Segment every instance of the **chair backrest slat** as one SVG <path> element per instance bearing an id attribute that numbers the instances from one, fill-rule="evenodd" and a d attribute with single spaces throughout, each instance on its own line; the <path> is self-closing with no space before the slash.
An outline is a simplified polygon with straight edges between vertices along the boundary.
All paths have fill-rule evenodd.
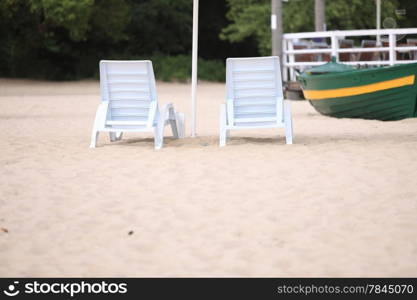
<path id="1" fill-rule="evenodd" d="M 235 125 L 240 125 L 244 126 L 252 124 L 260 125 L 267 124 L 282 123 L 282 117 L 283 95 L 279 61 L 278 57 L 261 57 L 259 58 L 229 58 L 227 61 L 226 83 L 227 87 L 227 100 L 233 102 L 233 117 Z"/>
<path id="2" fill-rule="evenodd" d="M 100 61 L 100 78 L 102 101 L 109 101 L 109 105 L 110 109 L 107 118 L 108 122 L 113 124 L 116 121 L 124 122 L 127 121 L 135 121 L 140 122 L 149 120 L 150 114 L 151 101 L 157 101 L 156 86 L 152 63 L 151 61 Z"/>

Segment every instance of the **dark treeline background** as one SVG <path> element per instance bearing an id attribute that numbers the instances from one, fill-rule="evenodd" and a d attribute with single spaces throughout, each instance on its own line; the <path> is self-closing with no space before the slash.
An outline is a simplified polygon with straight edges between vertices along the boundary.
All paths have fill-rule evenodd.
<path id="1" fill-rule="evenodd" d="M 192 0 L 0 0 L 0 77 L 21 77 L 56 80 L 71 80 L 83 78 L 97 77 L 99 59 L 149 59 L 153 60 L 157 78 L 165 80 L 186 80 L 191 73 Z M 199 77 L 206 80 L 224 80 L 224 61 L 226 57 L 268 55 L 270 51 L 270 0 L 200 0 Z M 326 10 L 328 29 L 356 29 L 375 28 L 375 5 L 373 0 L 328 0 Z M 314 0 L 291 0 L 284 3 L 284 32 L 314 31 Z M 388 20 L 397 27 L 417 27 L 417 0 L 383 0 L 383 18 Z M 406 15 L 399 15 L 395 12 L 399 9 L 406 9 Z"/>
<path id="2" fill-rule="evenodd" d="M 163 80 L 177 79 L 182 80 L 189 77 L 192 29 L 192 0 L 0 0 L 0 76 L 37 78 L 57 80 L 76 79 L 97 76 L 98 70 L 98 60 L 103 59 L 153 59 L 158 76 Z M 249 56 L 258 54 L 256 43 L 250 38 L 238 43 L 232 43 L 219 38 L 221 30 L 231 22 L 226 17 L 228 8 L 225 0 L 202 1 L 200 3 L 200 25 L 199 54 L 202 59 L 200 63 L 200 78 L 211 80 L 219 80 L 224 77 L 223 59 L 229 56 Z"/>

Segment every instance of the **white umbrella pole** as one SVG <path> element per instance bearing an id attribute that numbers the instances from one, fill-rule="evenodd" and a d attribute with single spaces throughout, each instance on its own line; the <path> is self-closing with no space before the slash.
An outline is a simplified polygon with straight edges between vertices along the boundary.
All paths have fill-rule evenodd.
<path id="1" fill-rule="evenodd" d="M 192 96 L 191 94 L 192 102 L 192 121 L 191 136 L 196 138 L 196 113 L 197 91 L 197 84 L 198 76 L 197 78 L 198 66 L 198 34 L 199 12 L 199 0 L 194 0 L 193 8 L 193 32 L 192 55 Z"/>

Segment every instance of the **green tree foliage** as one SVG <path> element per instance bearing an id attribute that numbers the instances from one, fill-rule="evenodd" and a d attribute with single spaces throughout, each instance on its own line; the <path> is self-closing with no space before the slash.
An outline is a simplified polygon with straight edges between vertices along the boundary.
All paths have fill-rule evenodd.
<path id="1" fill-rule="evenodd" d="M 376 8 L 374 0 L 354 0 L 348 1 L 337 0 L 333 1 L 327 1 L 326 4 L 327 5 L 326 9 L 328 28 L 330 30 L 368 29 L 374 29 L 376 26 Z M 397 0 L 383 0 L 382 3 L 381 15 L 382 19 L 389 17 L 396 18 L 395 11 L 399 4 Z"/>
<path id="2" fill-rule="evenodd" d="M 227 0 L 229 7 L 228 17 L 232 23 L 223 30 L 220 37 L 231 42 L 239 42 L 249 37 L 255 38 L 258 44 L 259 50 L 261 54 L 266 55 L 270 53 L 271 49 L 270 22 L 271 4 L 271 0 Z M 328 30 L 370 29 L 375 27 L 375 2 L 371 0 L 328 0 L 326 3 L 326 21 Z M 283 2 L 283 18 L 284 32 L 307 32 L 314 31 L 314 0 L 290 0 L 287 2 Z M 384 0 L 382 3 L 382 19 L 389 16 L 396 18 L 395 9 L 399 7 L 399 0 Z M 416 21 L 413 26 L 417 26 Z"/>
<path id="3" fill-rule="evenodd" d="M 399 0 L 398 7 L 396 7 L 400 10 L 404 10 L 405 14 L 406 15 L 400 15 L 399 18 L 398 26 L 402 28 L 408 28 L 417 27 L 417 1 L 415 0 Z"/>
<path id="4" fill-rule="evenodd" d="M 176 56 L 172 59 L 162 59 L 168 63 L 173 61 L 182 62 L 191 51 L 192 19 L 192 1 L 188 0 L 0 0 L 0 76 L 28 77 L 54 79 L 73 79 L 97 75 L 99 59 L 126 59 Z M 222 14 L 213 13 L 216 18 L 216 24 L 202 22 L 200 28 L 203 34 L 200 38 L 202 56 L 212 58 L 219 57 L 217 46 L 222 46 L 222 55 L 227 55 L 229 43 L 222 41 L 216 43 L 212 40 L 218 40 L 218 34 L 227 21 L 225 17 L 226 6 L 223 0 L 215 0 L 201 3 L 202 9 L 222 10 Z M 188 67 L 181 68 L 180 75 L 170 71 L 174 68 L 168 67 L 161 70 L 182 81 Z M 210 62 L 203 60 L 204 69 L 210 71 Z M 216 62 L 212 64 L 216 68 L 220 65 Z M 211 74 L 222 74 L 220 70 Z M 210 74 L 207 74 L 204 78 L 210 78 Z M 239 50 L 234 45 L 232 49 Z"/>
<path id="5" fill-rule="evenodd" d="M 54 79 L 73 79 L 97 76 L 99 59 L 123 59 L 154 58 L 162 63 L 155 63 L 156 73 L 161 78 L 175 78 L 183 81 L 190 74 L 189 56 L 191 52 L 192 18 L 192 0 L 0 0 L 0 76 L 24 77 Z M 199 52 L 202 58 L 200 67 L 202 79 L 224 79 L 224 57 L 266 55 L 270 54 L 270 0 L 200 0 Z M 373 0 L 327 0 L 326 12 L 328 29 L 333 30 L 375 28 L 375 5 Z M 290 0 L 283 3 L 284 32 L 314 31 L 314 0 Z M 383 17 L 393 17 L 399 27 L 417 27 L 417 0 L 383 0 Z M 406 10 L 406 16 L 399 16 L 394 13 L 397 8 Z"/>
<path id="6" fill-rule="evenodd" d="M 92 58 L 104 53 L 102 46 L 108 46 L 124 38 L 124 30 L 130 18 L 130 10 L 127 1 L 123 0 L 1 0 L 0 5 L 0 73 L 10 76 L 29 77 L 55 79 L 68 79 L 87 76 L 91 76 Z M 97 66 L 97 59 L 93 64 Z"/>
<path id="7" fill-rule="evenodd" d="M 239 42 L 249 37 L 253 37 L 257 42 L 260 52 L 263 53 L 270 52 L 270 46 L 271 34 L 269 28 L 270 13 L 271 13 L 270 1 L 266 0 L 227 0 L 230 7 L 227 17 L 233 22 L 223 30 L 220 36 L 223 39 L 228 40 L 233 43 L 235 42 Z"/>
<path id="8" fill-rule="evenodd" d="M 154 53 L 162 53 L 172 55 L 180 54 L 186 52 L 191 46 L 192 22 L 192 1 L 186 0 L 142 0 L 140 1 L 131 1 L 132 9 L 132 21 L 128 26 L 128 31 L 130 35 L 129 41 L 126 45 L 127 53 L 143 53 L 147 54 Z"/>
<path id="9" fill-rule="evenodd" d="M 29 0 L 30 8 L 30 12 L 42 17 L 42 25 L 45 26 L 44 31 L 47 32 L 52 32 L 48 29 L 62 28 L 68 31 L 70 39 L 74 41 L 78 41 L 85 40 L 87 31 L 89 27 L 89 22 L 94 1 L 95 0 L 80 0 L 76 1 L 72 0 L 64 0 L 60 1 L 52 0 Z"/>

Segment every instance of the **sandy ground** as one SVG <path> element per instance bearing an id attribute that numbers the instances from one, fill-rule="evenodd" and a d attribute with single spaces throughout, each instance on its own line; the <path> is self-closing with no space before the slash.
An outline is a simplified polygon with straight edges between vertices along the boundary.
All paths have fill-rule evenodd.
<path id="1" fill-rule="evenodd" d="M 162 151 L 154 151 L 152 136 L 145 134 L 127 134 L 123 141 L 111 144 L 106 135 L 100 135 L 98 149 L 88 149 L 91 129 L 99 98 L 98 81 L 58 83 L 0 79 L 0 276 L 284 276 L 417 276 L 417 119 L 388 122 L 328 118 L 318 114 L 305 102 L 292 102 L 295 136 L 295 145 L 285 145 L 282 130 L 234 132 L 227 147 L 220 149 L 218 145 L 218 111 L 224 96 L 224 84 L 202 83 L 199 88 L 199 103 L 198 138 L 178 140 L 168 138 Z M 190 116 L 190 86 L 183 84 L 158 83 L 160 103 L 174 102 L 176 108 Z"/>

